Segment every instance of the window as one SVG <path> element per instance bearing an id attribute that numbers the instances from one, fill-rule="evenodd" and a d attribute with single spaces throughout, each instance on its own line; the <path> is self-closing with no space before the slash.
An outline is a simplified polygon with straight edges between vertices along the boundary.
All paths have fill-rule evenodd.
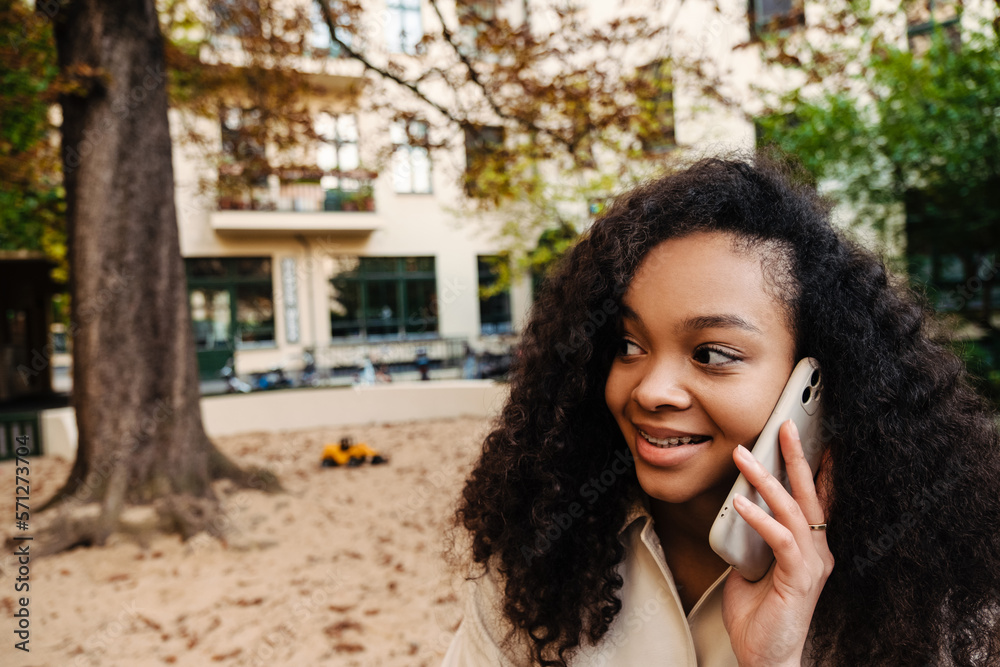
<path id="1" fill-rule="evenodd" d="M 313 160 L 314 167 L 294 167 L 282 170 L 278 191 L 272 207 L 281 211 L 375 211 L 374 189 L 371 182 L 376 174 L 362 168 L 360 163 L 358 123 L 355 115 L 350 113 L 335 114 L 323 111 L 316 114 L 313 120 L 317 141 L 310 155 L 304 156 L 303 160 Z"/>
<path id="2" fill-rule="evenodd" d="M 337 58 L 344 55 L 340 44 L 331 39 L 330 30 L 316 2 L 310 2 L 309 11 L 312 29 L 308 37 L 309 47 L 313 55 Z M 331 0 L 329 4 L 332 16 L 335 23 L 334 30 L 338 41 L 350 47 L 352 42 L 352 34 L 349 30 L 350 19 L 346 10 L 337 0 Z"/>
<path id="3" fill-rule="evenodd" d="M 326 190 L 358 191 L 360 183 L 355 172 L 360 166 L 358 139 L 358 130 L 356 118 L 353 114 L 332 114 L 322 111 L 316 118 L 315 129 L 320 138 L 320 143 L 317 149 L 317 165 L 325 174 L 320 182 Z"/>
<path id="4" fill-rule="evenodd" d="M 962 211 L 956 211 L 953 204 L 955 196 L 950 187 L 941 185 L 909 190 L 904 195 L 906 219 L 906 244 L 909 274 L 913 279 L 927 287 L 936 309 L 945 312 L 978 313 L 982 321 L 988 321 L 995 299 L 992 293 L 1000 267 L 1000 253 L 995 234 L 989 227 L 970 229 L 964 221 Z M 995 191 L 997 183 L 987 181 L 970 190 L 968 197 L 984 201 L 988 198 L 987 191 Z"/>
<path id="5" fill-rule="evenodd" d="M 330 299 L 331 319 L 331 338 L 357 337 L 373 339 L 389 339 L 437 337 L 437 301 L 434 257 L 334 257 Z"/>
<path id="6" fill-rule="evenodd" d="M 273 345 L 275 340 L 274 303 L 270 257 L 246 257 L 242 258 L 201 258 L 185 259 L 189 296 L 189 303 L 197 350 L 201 352 L 218 351 Z"/>
<path id="7" fill-rule="evenodd" d="M 638 72 L 636 89 L 637 111 L 635 118 L 635 133 L 640 142 L 642 150 L 645 154 L 660 154 L 675 148 L 675 130 L 672 75 L 670 60 L 659 60 L 642 67 Z"/>
<path id="8" fill-rule="evenodd" d="M 504 128 L 496 126 L 465 126 L 465 145 L 466 159 L 465 186 L 466 194 L 471 197 L 486 197 L 491 195 L 491 172 L 498 167 L 498 159 L 503 159 L 501 154 L 504 143 Z"/>
<path id="9" fill-rule="evenodd" d="M 245 186 L 265 187 L 269 171 L 264 148 L 264 130 L 260 112 L 255 109 L 223 108 L 220 117 L 221 133 L 222 163 L 220 167 L 220 184 L 223 188 L 229 186 L 240 189 L 236 183 L 241 183 Z"/>
<path id="10" fill-rule="evenodd" d="M 266 283 L 248 283 L 236 285 L 236 314 L 237 331 L 236 342 L 239 347 L 245 347 L 249 344 L 274 343 L 274 323 L 273 292 L 271 283 L 269 279 Z"/>
<path id="11" fill-rule="evenodd" d="M 412 120 L 408 122 L 396 122 L 390 128 L 390 135 L 395 147 L 392 161 L 394 189 L 398 193 L 431 193 L 431 165 L 428 146 L 428 124 L 422 121 Z"/>
<path id="12" fill-rule="evenodd" d="M 911 52 L 920 55 L 925 54 L 930 47 L 931 40 L 936 29 L 941 29 L 948 41 L 956 48 L 960 43 L 960 24 L 961 0 L 921 0 L 908 4 L 906 10 L 908 43 Z"/>
<path id="13" fill-rule="evenodd" d="M 509 287 L 497 292 L 493 288 L 497 282 L 501 271 L 500 263 L 504 261 L 501 256 L 480 256 L 477 258 L 480 295 L 479 303 L 481 335 L 487 335 L 508 333 L 512 332 L 510 297 Z M 484 290 L 489 296 L 483 296 Z"/>
<path id="14" fill-rule="evenodd" d="M 423 35 L 420 7 L 420 0 L 387 0 L 387 11 L 385 27 L 389 52 L 415 54 Z"/>
<path id="15" fill-rule="evenodd" d="M 792 28 L 798 25 L 804 25 L 804 12 L 802 8 L 802 0 L 749 0 L 748 13 L 752 37 L 758 39 L 770 31 Z"/>
<path id="16" fill-rule="evenodd" d="M 497 0 L 457 0 L 456 5 L 456 13 L 458 17 L 459 24 L 463 26 L 473 26 L 474 28 L 479 24 L 487 23 L 496 19 L 497 9 Z"/>
<path id="17" fill-rule="evenodd" d="M 262 31 L 260 9 L 257 0 L 212 0 L 209 4 L 213 17 L 213 29 L 216 35 L 225 35 L 239 37 L 252 37 L 261 35 Z"/>

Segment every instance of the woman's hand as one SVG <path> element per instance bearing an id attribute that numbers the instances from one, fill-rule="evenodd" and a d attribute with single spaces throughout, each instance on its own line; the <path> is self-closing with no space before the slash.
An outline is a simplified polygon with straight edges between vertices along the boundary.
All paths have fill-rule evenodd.
<path id="1" fill-rule="evenodd" d="M 798 432 L 791 419 L 779 430 L 779 441 L 792 491 L 792 495 L 741 445 L 734 451 L 734 459 L 739 469 L 774 512 L 774 517 L 739 495 L 734 502 L 735 509 L 765 540 L 775 553 L 775 562 L 761 580 L 750 583 L 735 570 L 728 575 L 723 594 L 723 620 L 730 637 L 731 645 L 741 667 L 799 665 L 814 609 L 824 585 L 834 566 L 834 559 L 828 547 L 825 530 L 811 530 L 809 524 L 825 524 L 825 508 L 818 498 L 810 468 L 803 454 Z"/>

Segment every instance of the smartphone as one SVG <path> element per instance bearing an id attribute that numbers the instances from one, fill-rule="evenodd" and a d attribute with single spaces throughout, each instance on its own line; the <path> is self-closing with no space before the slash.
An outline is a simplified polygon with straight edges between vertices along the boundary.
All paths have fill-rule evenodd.
<path id="1" fill-rule="evenodd" d="M 791 491 L 778 439 L 779 427 L 791 418 L 798 428 L 805 457 L 815 477 L 823 450 L 821 397 L 823 384 L 819 364 L 814 358 L 803 358 L 794 368 L 765 426 L 752 445 L 744 444 L 772 475 Z M 709 544 L 715 552 L 736 569 L 749 581 L 757 581 L 765 575 L 774 559 L 773 551 L 759 534 L 742 517 L 733 507 L 733 496 L 738 493 L 755 503 L 773 517 L 773 513 L 751 484 L 740 474 L 712 526 L 709 536 Z"/>

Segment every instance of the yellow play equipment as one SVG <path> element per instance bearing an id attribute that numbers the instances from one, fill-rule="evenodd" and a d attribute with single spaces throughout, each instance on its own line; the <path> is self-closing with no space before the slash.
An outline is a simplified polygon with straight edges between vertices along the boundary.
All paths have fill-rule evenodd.
<path id="1" fill-rule="evenodd" d="M 339 444 L 329 444 L 325 445 L 322 455 L 321 465 L 325 467 L 332 467 L 341 466 L 356 467 L 367 461 L 373 464 L 387 463 L 386 459 L 377 453 L 374 449 L 363 443 L 354 444 L 352 437 L 343 437 Z"/>

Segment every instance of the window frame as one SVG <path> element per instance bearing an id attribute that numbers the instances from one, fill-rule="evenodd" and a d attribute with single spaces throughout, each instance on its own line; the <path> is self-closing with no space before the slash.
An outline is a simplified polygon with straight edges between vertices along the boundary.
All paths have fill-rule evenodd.
<path id="1" fill-rule="evenodd" d="M 484 298 L 480 292 L 479 301 L 480 335 L 501 335 L 514 333 L 510 290 L 509 286 L 499 293 Z M 477 255 L 477 282 L 479 290 L 490 287 L 498 280 L 498 274 L 492 263 L 505 260 L 502 255 Z M 490 314 L 488 310 L 496 310 L 500 312 L 501 316 Z M 506 324 L 506 327 L 496 326 Z M 488 331 L 488 325 L 493 329 Z"/>
<path id="2" fill-rule="evenodd" d="M 209 0 L 208 9 L 212 17 L 211 27 L 214 35 L 222 37 L 251 38 L 259 36 L 263 33 L 263 27 L 259 5 L 249 0 L 242 0 L 238 2 L 231 0 Z"/>
<path id="3" fill-rule="evenodd" d="M 388 52 L 409 55 L 417 55 L 419 51 L 419 44 L 425 34 L 422 18 L 422 3 L 418 0 L 386 0 L 386 6 L 387 18 L 385 24 L 387 29 L 386 36 L 386 43 Z M 417 19 L 416 24 L 420 27 L 419 34 L 414 41 L 406 32 L 406 16 L 415 14 Z M 399 33 L 394 35 L 388 32 L 388 27 L 392 21 L 391 17 L 394 13 L 399 16 Z"/>
<path id="4" fill-rule="evenodd" d="M 324 57 L 334 59 L 346 58 L 347 56 L 340 45 L 331 34 L 323 16 L 315 3 L 310 3 L 308 9 L 312 28 L 308 37 L 308 49 L 311 56 L 318 57 Z M 352 33 L 347 31 L 348 25 L 334 24 L 335 38 L 348 47 L 352 46 Z M 335 13 L 333 18 L 343 15 L 339 13 Z M 335 4 L 337 0 L 332 0 L 331 5 Z"/>
<path id="5" fill-rule="evenodd" d="M 936 16 L 936 0 L 924 0 L 923 4 L 927 11 L 927 19 L 922 21 L 912 21 L 908 15 L 906 19 L 906 26 L 907 46 L 911 53 L 922 56 L 930 47 L 929 42 L 933 37 L 936 30 L 940 30 L 954 48 L 959 48 L 961 43 L 961 19 L 963 6 L 961 2 L 949 3 L 954 9 L 953 16 L 941 19 Z M 923 41 L 923 46 L 919 45 Z"/>
<path id="6" fill-rule="evenodd" d="M 231 107 L 221 107 L 219 116 L 220 130 L 220 152 L 223 157 L 219 172 L 220 180 L 230 177 L 242 177 L 243 171 L 247 166 L 263 163 L 265 169 L 254 180 L 245 182 L 252 188 L 263 188 L 267 186 L 267 177 L 269 173 L 266 146 L 253 132 L 247 129 L 254 126 L 262 127 L 264 122 L 261 111 L 255 108 Z M 238 115 L 239 127 L 232 127 L 227 117 L 230 113 Z"/>
<path id="7" fill-rule="evenodd" d="M 272 256 L 236 256 L 232 257 L 184 257 L 189 309 L 191 292 L 200 289 L 226 290 L 229 294 L 229 304 L 230 316 L 227 337 L 234 350 L 260 349 L 277 347 L 277 321 L 276 300 L 274 294 L 274 261 Z M 254 327 L 257 333 L 263 332 L 270 335 L 270 339 L 250 341 L 242 341 L 243 323 L 239 319 L 239 287 L 260 287 L 265 285 L 269 288 L 271 300 L 271 317 L 269 325 Z M 221 262 L 223 270 L 222 275 L 194 275 L 193 271 L 194 263 L 200 260 L 215 260 Z M 267 275 L 241 275 L 239 269 L 239 261 L 266 261 L 268 265 Z M 211 351 L 202 349 L 196 347 L 196 351 Z M 194 322 L 191 312 L 192 327 Z"/>
<path id="8" fill-rule="evenodd" d="M 455 9 L 459 26 L 458 33 L 459 40 L 463 46 L 469 50 L 469 56 L 482 57 L 478 47 L 479 37 L 484 26 L 490 26 L 497 18 L 500 3 L 496 0 L 456 0 Z"/>
<path id="9" fill-rule="evenodd" d="M 392 176 L 394 192 L 398 194 L 433 194 L 433 163 L 431 158 L 429 137 L 430 127 L 428 123 L 421 119 L 411 119 L 407 121 L 396 121 L 397 126 L 401 124 L 403 142 L 393 141 Z M 427 167 L 427 190 L 419 190 L 415 187 L 417 171 L 414 167 L 414 150 L 421 150 L 425 151 Z M 409 189 L 399 189 L 396 171 L 397 167 L 396 160 L 405 153 L 405 163 L 409 168 Z M 423 140 L 414 141 L 416 135 L 411 129 L 414 124 L 423 125 Z"/>
<path id="10" fill-rule="evenodd" d="M 357 303 L 355 317 L 334 322 L 334 312 L 330 311 L 329 333 L 332 342 L 380 341 L 433 339 L 440 337 L 438 330 L 436 256 L 430 255 L 414 256 L 359 256 L 346 258 L 359 260 L 356 268 L 328 277 L 331 289 L 341 289 L 335 282 L 340 281 L 342 286 L 356 286 Z M 393 333 L 371 333 L 371 329 L 385 325 L 378 324 L 378 319 L 369 314 L 375 306 L 370 301 L 372 292 L 369 286 L 387 282 L 393 285 L 398 312 L 393 313 L 390 326 L 396 326 Z M 415 301 L 411 303 L 409 287 L 421 285 L 431 287 L 431 297 L 429 306 L 421 306 Z M 429 261 L 430 268 L 407 269 L 407 262 Z M 356 334 L 336 332 L 357 330 Z M 388 269 L 385 263 L 392 263 Z"/>
<path id="11" fill-rule="evenodd" d="M 670 60 L 665 58 L 656 60 L 638 68 L 637 77 L 642 81 L 647 81 L 657 86 L 664 78 L 668 78 L 668 85 L 660 90 L 655 99 L 637 101 L 637 105 L 642 113 L 644 104 L 655 108 L 652 113 L 657 114 L 661 111 L 660 107 L 669 107 L 669 126 L 662 124 L 658 127 L 669 128 L 669 132 L 664 132 L 661 138 L 655 141 L 650 137 L 642 136 L 641 125 L 636 134 L 641 146 L 640 151 L 647 156 L 656 156 L 665 154 L 677 148 L 676 135 L 676 119 L 673 93 L 674 89 L 672 73 L 672 64 Z"/>
<path id="12" fill-rule="evenodd" d="M 353 112 L 335 112 L 324 110 L 319 115 L 325 114 L 331 118 L 334 134 L 332 138 L 325 136 L 317 129 L 318 141 L 316 163 L 322 170 L 325 178 L 335 178 L 337 183 L 321 183 L 325 190 L 336 190 L 344 192 L 356 192 L 361 189 L 363 179 L 353 176 L 345 176 L 344 174 L 354 172 L 360 172 L 361 168 L 360 150 L 361 146 L 360 131 L 357 114 Z M 329 170 L 320 167 L 318 151 L 321 146 L 332 146 L 336 163 Z M 352 168 L 342 168 L 342 151 L 345 146 L 354 146 L 357 157 L 357 165 Z M 340 121 L 341 117 L 351 117 L 353 121 L 355 139 L 340 137 Z M 348 183 L 345 187 L 345 179 Z"/>
<path id="13" fill-rule="evenodd" d="M 748 17 L 751 39 L 758 42 L 769 34 L 787 32 L 805 24 L 804 0 L 791 0 L 792 7 L 789 11 L 781 13 L 774 13 L 762 20 L 758 18 L 759 12 L 758 8 L 765 0 L 748 0 Z"/>
<path id="14" fill-rule="evenodd" d="M 479 188 L 477 182 L 481 167 L 475 164 L 493 160 L 496 154 L 504 150 L 506 139 L 506 127 L 499 125 L 469 125 L 464 126 L 464 142 L 466 163 L 464 173 L 464 191 L 467 197 L 474 198 L 484 198 L 492 196 Z M 491 139 L 490 134 L 496 135 Z M 476 175 L 476 179 L 471 178 Z"/>

